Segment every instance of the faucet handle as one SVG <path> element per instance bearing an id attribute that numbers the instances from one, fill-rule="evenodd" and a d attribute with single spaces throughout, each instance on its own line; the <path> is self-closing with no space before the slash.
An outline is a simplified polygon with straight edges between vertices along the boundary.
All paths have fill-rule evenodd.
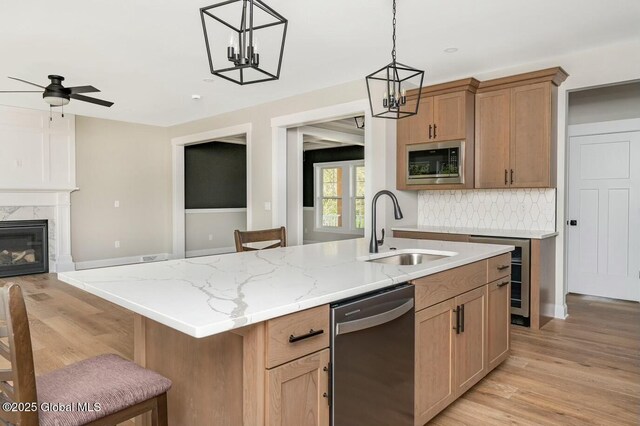
<path id="1" fill-rule="evenodd" d="M 382 228 L 382 238 L 379 240 L 377 240 L 378 245 L 383 245 L 384 243 L 385 234 L 385 230 L 386 229 Z"/>

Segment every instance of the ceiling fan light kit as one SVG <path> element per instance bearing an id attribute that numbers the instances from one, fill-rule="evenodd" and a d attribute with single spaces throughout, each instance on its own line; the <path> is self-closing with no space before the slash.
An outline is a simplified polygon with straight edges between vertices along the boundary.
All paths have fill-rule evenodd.
<path id="1" fill-rule="evenodd" d="M 396 61 L 396 0 L 393 0 L 393 32 L 392 62 L 367 76 L 366 81 L 369 100 L 372 116 L 377 118 L 400 119 L 417 114 L 423 82 L 424 72 Z M 407 90 L 416 90 L 417 98 L 415 103 L 407 102 Z"/>
<path id="2" fill-rule="evenodd" d="M 279 79 L 281 68 L 288 22 L 285 18 L 260 0 L 229 0 L 201 8 L 200 12 L 210 71 L 214 75 L 241 85 L 252 84 Z"/>
<path id="3" fill-rule="evenodd" d="M 110 107 L 114 104 L 112 102 L 82 95 L 82 93 L 88 93 L 101 92 L 93 86 L 86 86 L 66 87 L 61 83 L 65 80 L 63 76 L 55 75 L 49 75 L 50 84 L 46 87 L 21 79 L 13 77 L 7 77 L 39 88 L 43 90 L 31 91 L 0 91 L 0 93 L 42 93 L 42 99 L 51 107 L 63 107 L 69 103 L 71 99 L 96 104 L 101 106 Z"/>

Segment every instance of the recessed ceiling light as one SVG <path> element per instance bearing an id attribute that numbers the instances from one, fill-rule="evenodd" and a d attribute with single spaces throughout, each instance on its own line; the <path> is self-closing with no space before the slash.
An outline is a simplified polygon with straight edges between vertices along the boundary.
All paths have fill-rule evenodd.
<path id="1" fill-rule="evenodd" d="M 444 52 L 447 53 L 454 53 L 458 51 L 458 48 L 454 47 L 451 47 L 444 49 Z"/>
<path id="2" fill-rule="evenodd" d="M 192 99 L 195 100 L 200 100 L 201 98 L 201 96 L 197 94 L 193 94 L 195 95 L 192 95 Z"/>
<path id="3" fill-rule="evenodd" d="M 204 78 L 203 81 L 209 83 L 211 83 L 215 81 L 214 78 L 208 77 L 209 78 Z"/>

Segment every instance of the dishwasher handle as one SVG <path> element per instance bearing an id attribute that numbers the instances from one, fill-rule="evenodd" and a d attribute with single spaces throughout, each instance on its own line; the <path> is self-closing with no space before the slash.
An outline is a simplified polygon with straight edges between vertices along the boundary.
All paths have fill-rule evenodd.
<path id="1" fill-rule="evenodd" d="M 414 306 L 414 299 L 412 298 L 406 300 L 404 303 L 397 307 L 385 312 L 368 317 L 336 324 L 336 329 L 335 334 L 340 335 L 363 330 L 384 324 L 392 321 L 400 317 L 410 311 Z"/>

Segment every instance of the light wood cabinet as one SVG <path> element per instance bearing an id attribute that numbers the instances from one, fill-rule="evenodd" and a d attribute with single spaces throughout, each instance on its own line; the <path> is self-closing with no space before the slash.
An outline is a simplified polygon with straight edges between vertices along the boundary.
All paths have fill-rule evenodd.
<path id="1" fill-rule="evenodd" d="M 489 284 L 488 285 L 488 294 L 487 298 L 488 304 L 487 310 L 488 314 L 487 360 L 487 365 L 489 370 L 493 369 L 508 357 L 510 345 L 510 298 L 511 298 L 509 277 L 505 277 Z"/>
<path id="2" fill-rule="evenodd" d="M 559 67 L 548 69 L 484 82 L 480 83 L 476 96 L 475 121 L 475 188 L 511 188 L 556 187 L 556 118 L 557 88 L 568 75 Z"/>
<path id="3" fill-rule="evenodd" d="M 404 190 L 445 189 L 458 189 L 473 188 L 474 171 L 473 167 L 474 139 L 474 114 L 475 104 L 474 95 L 479 82 L 473 78 L 469 78 L 422 88 L 418 111 L 416 115 L 399 120 L 397 124 L 397 189 Z M 462 154 L 464 161 L 464 183 L 440 185 L 428 184 L 414 184 L 407 182 L 407 145 L 436 142 L 454 141 L 465 140 L 465 148 Z M 417 91 L 413 90 L 407 93 L 408 105 L 414 105 L 417 101 Z"/>
<path id="4" fill-rule="evenodd" d="M 329 391 L 329 367 L 330 357 L 329 348 L 290 362 L 267 371 L 266 378 L 265 424 L 269 426 L 329 426 L 329 407 L 328 403 Z"/>
<path id="5" fill-rule="evenodd" d="M 454 356 L 455 352 L 455 326 L 454 299 L 450 299 L 433 306 L 422 310 L 416 313 L 415 322 L 416 350 L 415 373 L 415 425 L 421 426 L 452 402 L 456 397 L 454 380 L 455 374 Z"/>
<path id="6" fill-rule="evenodd" d="M 456 394 L 460 395 L 477 383 L 486 373 L 487 330 L 486 321 L 487 285 L 481 287 L 456 297 L 455 302 L 459 323 L 456 339 L 455 358 Z"/>
<path id="7" fill-rule="evenodd" d="M 412 281 L 416 288 L 415 348 L 415 426 L 422 426 L 484 377 L 494 368 L 507 358 L 509 353 L 510 309 L 509 285 L 501 285 L 501 281 L 510 282 L 507 276 L 498 281 L 487 284 L 489 268 L 507 259 L 511 255 L 507 254 L 484 261 L 477 262 L 437 274 Z M 421 289 L 442 288 L 437 291 L 421 294 Z"/>

